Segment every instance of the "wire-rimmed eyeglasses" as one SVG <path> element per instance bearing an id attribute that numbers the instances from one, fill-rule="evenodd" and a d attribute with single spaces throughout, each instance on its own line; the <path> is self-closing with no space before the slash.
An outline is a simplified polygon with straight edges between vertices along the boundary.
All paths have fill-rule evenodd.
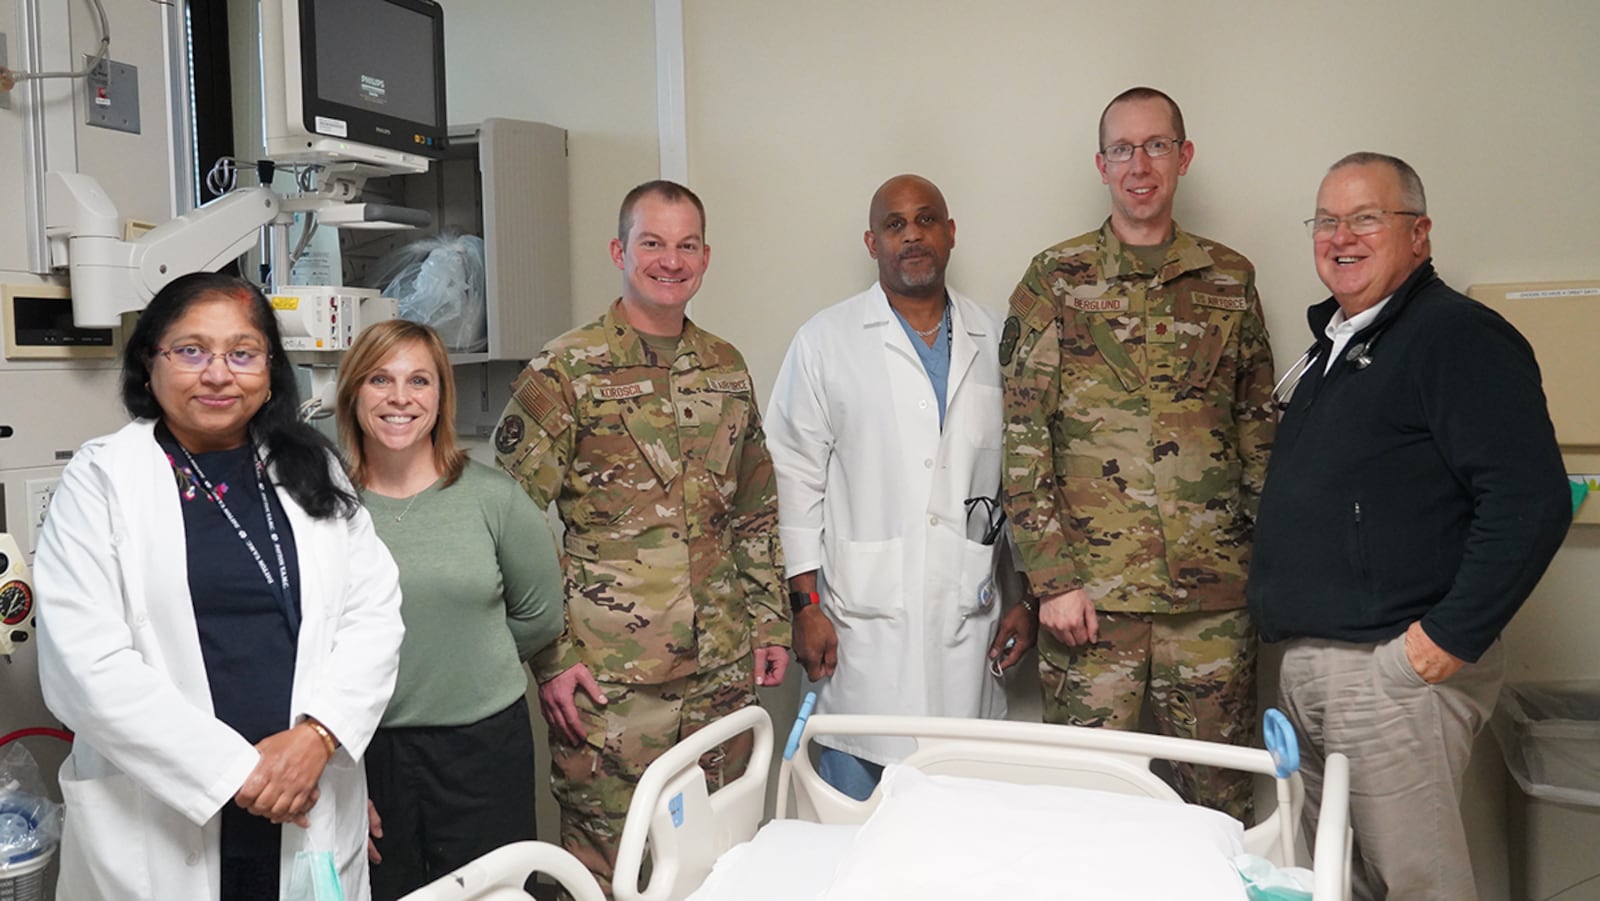
<path id="1" fill-rule="evenodd" d="M 1420 212 L 1399 210 L 1374 210 L 1356 213 L 1345 216 L 1319 215 L 1303 221 L 1309 235 L 1314 238 L 1332 237 L 1337 231 L 1342 222 L 1352 235 L 1361 236 L 1375 234 L 1386 226 L 1388 216 L 1407 216 L 1418 217 L 1426 215 Z"/>
<path id="2" fill-rule="evenodd" d="M 178 370 L 188 372 L 199 372 L 208 369 L 214 360 L 221 358 L 229 370 L 236 374 L 260 374 L 266 370 L 270 357 L 267 352 L 253 348 L 242 347 L 220 352 L 212 352 L 196 345 L 180 345 L 171 348 L 157 349 L 156 353 L 164 357 Z"/>
<path id="3" fill-rule="evenodd" d="M 1131 160 L 1136 150 L 1142 147 L 1149 159 L 1159 159 L 1170 155 L 1182 145 L 1184 139 L 1159 137 L 1150 139 L 1141 144 L 1119 143 L 1102 148 L 1101 152 L 1106 162 L 1123 163 Z"/>

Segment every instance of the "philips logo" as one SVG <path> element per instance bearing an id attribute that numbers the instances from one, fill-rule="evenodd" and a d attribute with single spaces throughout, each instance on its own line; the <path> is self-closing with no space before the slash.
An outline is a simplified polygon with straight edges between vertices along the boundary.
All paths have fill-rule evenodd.
<path id="1" fill-rule="evenodd" d="M 361 75 L 359 79 L 359 90 L 362 97 L 369 103 L 380 104 L 386 103 L 386 83 L 383 78 L 367 75 Z"/>

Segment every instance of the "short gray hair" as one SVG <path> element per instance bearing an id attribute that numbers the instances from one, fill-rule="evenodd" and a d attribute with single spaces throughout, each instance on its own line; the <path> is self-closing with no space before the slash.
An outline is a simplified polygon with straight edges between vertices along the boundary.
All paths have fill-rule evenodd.
<path id="1" fill-rule="evenodd" d="M 1427 211 L 1425 192 L 1421 179 L 1413 167 L 1400 158 L 1390 155 L 1367 151 L 1350 153 L 1329 167 L 1328 173 L 1350 166 L 1371 165 L 1385 165 L 1397 174 L 1401 184 L 1404 202 L 1410 212 L 1426 215 Z"/>

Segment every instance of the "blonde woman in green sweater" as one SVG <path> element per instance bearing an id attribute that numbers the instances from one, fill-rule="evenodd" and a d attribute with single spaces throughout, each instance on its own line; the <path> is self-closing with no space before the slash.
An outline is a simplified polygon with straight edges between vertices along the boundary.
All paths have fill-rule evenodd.
<path id="1" fill-rule="evenodd" d="M 336 419 L 351 474 L 379 534 L 399 565 L 405 631 L 395 692 L 365 758 L 372 808 L 371 872 L 374 901 L 397 898 L 502 845 L 534 837 L 534 751 L 522 662 L 555 639 L 563 626 L 561 570 L 545 515 L 500 471 L 469 460 L 455 440 L 453 378 L 446 349 L 431 327 L 394 319 L 365 329 L 345 359 L 337 383 Z"/>

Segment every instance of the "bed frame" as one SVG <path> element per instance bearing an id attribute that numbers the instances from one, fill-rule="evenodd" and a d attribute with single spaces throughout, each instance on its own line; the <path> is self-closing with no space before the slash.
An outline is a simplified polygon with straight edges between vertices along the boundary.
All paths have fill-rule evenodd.
<path id="1" fill-rule="evenodd" d="M 779 775 L 777 815 L 826 824 L 860 824 L 877 807 L 878 793 L 859 803 L 828 786 L 815 771 L 807 750 L 819 735 L 903 736 L 916 740 L 917 748 L 901 762 L 931 774 L 983 778 L 1025 784 L 1067 785 L 1181 802 L 1178 794 L 1149 768 L 1153 760 L 1183 761 L 1276 777 L 1273 757 L 1267 751 L 1154 735 L 1023 722 L 945 718 L 818 715 L 808 717 L 794 752 L 785 756 Z M 772 745 L 772 722 L 763 708 L 749 707 L 712 724 L 669 750 L 647 769 L 635 792 L 621 842 L 613 889 L 617 901 L 681 901 L 705 880 L 717 858 L 731 846 L 750 839 L 762 823 Z M 1347 901 L 1349 894 L 1348 761 L 1336 753 L 1327 760 L 1313 867 L 1316 883 L 1313 901 Z M 1304 796 L 1298 773 L 1288 777 L 1289 823 L 1276 809 L 1245 830 L 1244 849 L 1281 865 L 1294 865 L 1295 830 Z M 709 793 L 698 761 L 702 754 L 746 730 L 754 734 L 755 747 L 751 769 L 719 791 Z M 651 868 L 648 884 L 639 887 L 648 845 Z"/>

